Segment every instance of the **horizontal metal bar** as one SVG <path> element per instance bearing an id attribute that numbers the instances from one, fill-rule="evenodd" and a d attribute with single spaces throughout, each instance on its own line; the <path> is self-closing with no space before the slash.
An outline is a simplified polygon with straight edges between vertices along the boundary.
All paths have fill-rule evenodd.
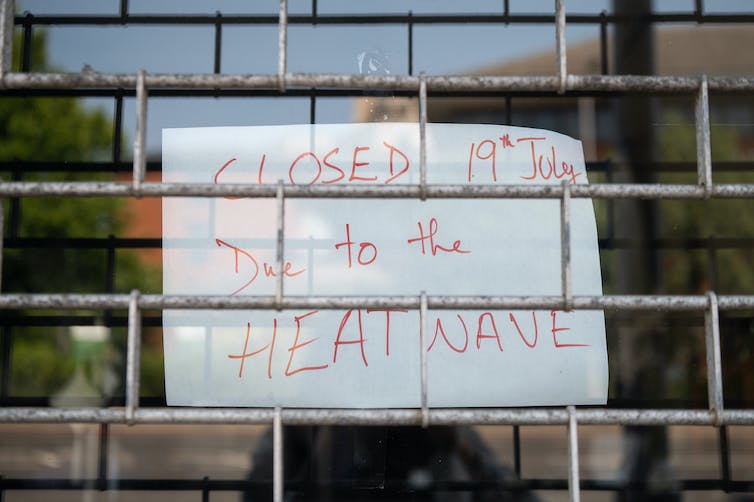
<path id="1" fill-rule="evenodd" d="M 569 415 L 565 408 L 443 408 L 428 410 L 430 422 L 434 425 L 568 425 Z M 281 411 L 281 419 L 287 425 L 422 425 L 422 409 L 302 409 L 286 408 Z M 134 424 L 272 424 L 274 417 L 274 408 L 140 408 L 134 412 Z M 715 415 L 708 410 L 663 410 L 579 408 L 573 412 L 579 425 L 715 425 Z M 0 423 L 126 423 L 125 409 L 121 408 L 18 408 L 0 408 Z M 722 425 L 754 425 L 754 409 L 724 410 L 721 415 Z"/>
<path id="2" fill-rule="evenodd" d="M 145 294 L 138 298 L 138 307 L 143 310 L 174 309 L 219 309 L 300 310 L 304 309 L 331 310 L 366 308 L 402 308 L 420 310 L 420 296 L 285 296 L 279 304 L 274 296 L 181 295 L 167 295 Z M 706 311 L 709 305 L 707 295 L 606 295 L 602 296 L 574 296 L 572 307 L 576 310 L 678 311 Z M 0 309 L 128 309 L 130 294 L 0 294 Z M 563 305 L 562 295 L 552 296 L 427 296 L 428 310 L 531 309 L 561 309 Z M 754 295 L 720 295 L 718 299 L 719 310 L 739 310 L 754 309 Z"/>
<path id="3" fill-rule="evenodd" d="M 132 172 L 132 162 L 94 161 L 43 161 L 15 160 L 13 161 L 0 161 L 0 172 L 9 172 L 18 171 L 23 173 L 42 172 L 73 172 L 77 173 L 94 172 L 112 173 L 117 172 Z M 694 173 L 698 170 L 696 161 L 692 162 L 674 161 L 655 161 L 631 164 L 638 168 L 645 169 L 660 173 Z M 754 170 L 754 161 L 713 161 L 712 166 L 717 173 L 724 172 L 750 172 Z M 599 161 L 586 161 L 585 166 L 588 172 L 600 173 L 619 168 L 624 164 L 614 159 Z M 160 172 L 162 168 L 162 161 L 156 160 L 146 162 L 146 172 Z"/>
<path id="4" fill-rule="evenodd" d="M 273 198 L 277 196 L 277 185 L 267 184 L 143 183 L 138 191 L 131 183 L 117 182 L 0 182 L 0 196 L 21 197 L 48 197 L 52 196 L 81 197 L 137 197 L 256 197 Z M 563 186 L 554 185 L 427 185 L 422 193 L 422 187 L 418 185 L 284 185 L 284 198 L 421 198 L 423 194 L 427 198 L 562 198 Z M 598 184 L 588 185 L 574 185 L 570 187 L 571 197 L 580 198 L 630 199 L 704 199 L 707 195 L 707 189 L 697 185 L 675 184 Z M 717 184 L 712 186 L 709 195 L 713 198 L 754 198 L 754 184 Z"/>
<path id="5" fill-rule="evenodd" d="M 115 237 L 111 238 L 83 237 L 27 237 L 5 238 L 4 243 L 5 249 L 34 249 L 57 248 L 88 249 L 158 249 L 162 247 L 162 238 L 131 238 Z M 702 249 L 706 250 L 711 247 L 717 250 L 754 248 L 754 237 L 696 237 L 694 238 L 660 238 L 648 239 L 641 241 L 655 249 Z M 626 238 L 598 238 L 599 249 L 609 250 L 626 248 L 637 245 L 638 239 Z M 191 242 L 187 242 L 185 246 L 192 246 Z"/>
<path id="6" fill-rule="evenodd" d="M 394 13 L 357 15 L 353 14 L 331 15 L 288 15 L 288 24 L 320 24 L 324 25 L 367 24 L 377 25 L 392 24 L 491 24 L 497 23 L 510 24 L 552 24 L 555 17 L 551 14 L 518 13 L 500 14 L 469 13 L 457 14 L 422 14 Z M 213 25 L 218 22 L 215 14 L 151 14 L 145 15 L 35 15 L 29 20 L 24 16 L 15 16 L 15 25 L 21 25 L 28 21 L 33 25 L 86 25 L 98 26 L 115 25 Z M 737 13 L 707 13 L 701 16 L 694 12 L 677 12 L 673 13 L 654 13 L 642 17 L 642 21 L 656 23 L 686 23 L 690 22 L 729 23 L 739 23 L 754 22 L 754 15 L 745 12 Z M 271 25 L 278 24 L 279 16 L 274 14 L 244 15 L 223 14 L 219 24 L 224 25 Z M 566 22 L 570 24 L 598 24 L 603 21 L 602 14 L 571 14 L 566 16 Z M 605 14 L 604 22 L 617 23 L 635 19 L 619 15 Z"/>
<path id="7" fill-rule="evenodd" d="M 106 491 L 234 491 L 241 492 L 252 489 L 271 489 L 272 480 L 231 479 L 145 478 L 40 478 L 23 478 L 1 477 L 0 490 L 91 490 L 96 488 Z M 408 492 L 413 496 L 435 492 L 446 492 L 461 491 L 478 493 L 486 491 L 567 490 L 567 479 L 549 478 L 523 478 L 506 477 L 502 479 L 477 479 L 460 481 L 434 480 L 419 488 L 407 479 L 387 479 L 380 482 L 379 495 L 386 499 L 405 497 Z M 312 480 L 298 481 L 286 479 L 284 483 L 285 488 L 294 492 L 322 493 L 322 487 L 338 498 L 357 498 L 376 488 L 372 481 L 347 478 L 343 480 L 316 481 Z M 671 482 L 674 490 L 683 491 L 701 491 L 750 492 L 754 490 L 754 480 L 729 480 L 718 478 L 675 479 Z M 617 479 L 599 479 L 589 478 L 580 480 L 582 491 L 609 491 L 634 490 L 646 493 L 656 488 L 656 481 L 651 479 L 642 481 L 621 477 Z"/>
<path id="8" fill-rule="evenodd" d="M 700 78 L 683 76 L 595 75 L 566 75 L 566 91 L 608 91 L 658 93 L 694 93 L 699 89 Z M 12 89 L 34 89 L 121 88 L 135 88 L 137 84 L 137 74 L 102 73 L 89 71 L 78 73 L 7 73 L 2 77 L 1 87 Z M 551 91 L 556 94 L 560 88 L 560 79 L 556 76 L 470 76 L 447 75 L 443 76 L 426 76 L 427 87 L 437 91 Z M 302 87 L 347 88 L 363 90 L 419 91 L 419 76 L 304 73 L 286 73 L 285 80 L 287 87 Z M 258 88 L 279 89 L 280 78 L 278 74 L 165 74 L 155 73 L 146 75 L 144 83 L 149 89 L 162 88 L 222 89 L 227 88 Z M 710 91 L 754 91 L 754 77 L 708 77 L 708 87 Z"/>

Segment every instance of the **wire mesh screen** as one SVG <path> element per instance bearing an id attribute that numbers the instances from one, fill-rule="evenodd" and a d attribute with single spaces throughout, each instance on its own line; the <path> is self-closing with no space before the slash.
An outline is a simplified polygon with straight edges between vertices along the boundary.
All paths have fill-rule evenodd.
<path id="1" fill-rule="evenodd" d="M 111 498 L 375 499 L 643 500 L 649 497 L 748 500 L 754 490 L 754 179 L 754 58 L 754 13 L 751 6 L 700 1 L 682 5 L 670 2 L 482 2 L 471 4 L 354 5 L 320 1 L 250 5 L 222 4 L 211 14 L 189 3 L 149 5 L 123 0 L 113 6 L 1 1 L 0 159 L 1 235 L 0 330 L 0 499 Z M 601 309 L 606 314 L 610 376 L 607 407 L 387 409 L 174 408 L 165 406 L 161 340 L 162 309 L 349 309 L 366 307 L 412 309 Z M 562 294 L 555 296 L 286 296 L 282 273 L 274 296 L 161 295 L 161 197 L 240 197 L 276 198 L 280 207 L 290 198 L 540 198 L 560 201 L 562 251 L 569 245 L 569 207 L 572 198 L 590 198 L 595 205 L 605 293 L 598 296 L 573 295 L 569 252 L 561 252 Z M 159 129 L 174 126 L 389 121 L 419 122 L 422 150 L 427 122 L 489 123 L 547 128 L 582 139 L 591 185 L 485 185 L 473 191 L 454 185 L 341 186 L 177 184 L 161 182 Z"/>

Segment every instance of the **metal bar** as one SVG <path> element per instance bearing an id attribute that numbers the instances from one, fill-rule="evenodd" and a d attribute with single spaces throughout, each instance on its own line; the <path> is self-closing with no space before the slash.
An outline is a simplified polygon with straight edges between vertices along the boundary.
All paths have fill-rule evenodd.
<path id="1" fill-rule="evenodd" d="M 10 388 L 10 380 L 13 338 L 13 327 L 9 326 L 3 326 L 0 335 L 2 338 L 0 341 L 0 357 L 2 357 L 2 372 L 0 375 L 0 399 L 5 399 L 8 397 Z"/>
<path id="2" fill-rule="evenodd" d="M 23 31 L 23 38 L 21 54 L 21 72 L 27 72 L 31 71 L 31 59 L 33 36 L 33 17 L 31 13 L 27 13 L 24 18 Z"/>
<path id="3" fill-rule="evenodd" d="M 141 313 L 139 306 L 140 292 L 134 289 L 129 296 L 128 311 L 128 327 L 127 350 L 126 373 L 126 401 L 125 416 L 126 422 L 131 426 L 134 422 L 134 416 L 139 404 L 140 357 L 141 327 Z"/>
<path id="4" fill-rule="evenodd" d="M 274 408 L 273 423 L 273 502 L 282 502 L 283 498 L 284 465 L 283 452 L 283 433 L 281 411 L 280 407 Z"/>
<path id="5" fill-rule="evenodd" d="M 429 410 L 430 422 L 435 425 L 567 425 L 570 417 L 564 408 L 542 408 L 438 408 Z M 281 418 L 287 425 L 421 425 L 422 417 L 421 409 L 307 409 L 289 408 L 281 410 Z M 134 412 L 134 424 L 271 424 L 274 418 L 274 408 L 169 408 L 140 408 Z M 596 408 L 575 410 L 574 415 L 580 425 L 640 425 L 647 426 L 670 425 L 690 426 L 715 425 L 716 419 L 709 410 L 649 409 L 615 409 Z M 5 407 L 0 409 L 0 423 L 127 423 L 123 408 L 29 408 Z M 754 425 L 754 409 L 728 410 L 721 412 L 722 425 Z"/>
<path id="6" fill-rule="evenodd" d="M 115 290 L 116 270 L 116 253 L 117 247 L 114 242 L 114 236 L 111 234 L 108 239 L 108 245 L 106 249 L 106 254 L 104 291 L 111 295 Z M 112 310 L 106 310 L 102 321 L 106 326 L 112 324 Z"/>
<path id="7" fill-rule="evenodd" d="M 568 422 L 567 430 L 568 434 L 568 447 L 569 463 L 568 476 L 569 498 L 571 502 L 580 502 L 579 460 L 578 457 L 578 436 L 576 415 L 574 406 L 567 406 Z"/>
<path id="8" fill-rule="evenodd" d="M 17 161 L 0 161 L 0 171 L 10 172 L 16 169 L 26 172 L 105 172 L 109 173 L 120 172 L 131 172 L 133 163 L 106 161 L 70 161 L 63 162 L 45 161 L 19 160 Z M 696 160 L 688 162 L 684 161 L 656 161 L 642 163 L 640 167 L 663 173 L 676 173 L 697 172 Z M 754 168 L 754 161 L 717 161 L 713 163 L 717 172 L 751 172 Z M 618 167 L 618 163 L 614 160 L 592 161 L 586 160 L 585 165 L 588 172 L 606 173 L 608 182 L 612 180 L 610 171 Z M 153 160 L 146 163 L 147 172 L 160 172 L 163 164 L 158 160 Z M 305 96 L 312 98 L 320 97 L 311 88 Z M 508 107 L 507 102 L 509 95 L 504 98 Z M 155 93 L 150 92 L 150 97 Z M 112 97 L 117 98 L 117 93 Z"/>
<path id="9" fill-rule="evenodd" d="M 124 19 L 128 17 L 129 4 L 129 0 L 120 0 L 120 5 L 119 9 L 120 17 Z"/>
<path id="10" fill-rule="evenodd" d="M 718 418 L 723 408 L 723 396 L 720 341 L 719 324 L 719 317 L 718 296 L 710 290 L 707 294 L 708 302 L 708 310 L 705 311 L 705 329 L 707 373 L 708 403 L 710 411 Z M 715 425 L 721 426 L 720 422 Z"/>
<path id="11" fill-rule="evenodd" d="M 142 69 L 138 74 L 136 82 L 136 97 L 137 101 L 136 124 L 136 136 L 134 142 L 133 176 L 132 183 L 133 194 L 138 196 L 144 179 L 146 160 L 147 95 L 146 86 L 146 72 Z"/>
<path id="12" fill-rule="evenodd" d="M 563 491 L 568 489 L 568 479 L 552 478 L 540 478 L 520 480 L 507 478 L 480 480 L 431 480 L 420 491 L 406 479 L 393 479 L 379 484 L 379 495 L 388 500 L 405 498 L 407 493 L 422 494 L 438 491 L 475 493 L 482 492 L 521 492 L 535 490 Z M 216 492 L 246 492 L 252 488 L 271 487 L 271 481 L 242 479 L 215 479 L 199 478 L 120 478 L 108 481 L 116 483 L 108 487 L 108 491 L 177 491 L 181 492 L 192 491 L 205 493 Z M 0 493 L 4 490 L 86 490 L 94 484 L 92 479 L 50 478 L 38 478 L 0 478 Z M 284 484 L 299 492 L 326 487 L 333 490 L 340 498 L 351 500 L 363 498 L 365 489 L 376 488 L 348 478 L 323 482 L 307 480 L 288 481 Z M 732 481 L 728 484 L 717 478 L 673 479 L 673 489 L 680 491 L 703 491 L 750 492 L 754 480 L 749 479 Z M 615 479 L 599 479 L 589 478 L 581 480 L 581 491 L 610 491 L 641 490 L 646 493 L 656 489 L 656 480 L 635 481 L 623 478 Z M 605 494 L 599 494 L 594 498 L 603 499 Z M 14 493 L 14 499 L 25 497 Z M 554 493 L 552 499 L 560 500 Z"/>
<path id="13" fill-rule="evenodd" d="M 202 502 L 209 502 L 210 498 L 210 482 L 209 484 L 210 479 L 207 475 L 201 480 L 203 481 L 202 486 Z"/>
<path id="14" fill-rule="evenodd" d="M 561 278 L 563 309 L 569 311 L 573 302 L 571 252 L 570 221 L 570 184 L 565 179 L 562 183 L 563 190 L 562 197 L 560 201 L 560 217 L 561 239 Z"/>
<path id="15" fill-rule="evenodd" d="M 514 469 L 515 474 L 517 479 L 521 479 L 521 454 L 520 431 L 520 426 L 516 423 L 513 427 L 513 447 Z"/>
<path id="16" fill-rule="evenodd" d="M 413 15 L 412 11 L 409 11 L 408 16 L 408 21 L 407 25 L 408 29 L 408 56 L 407 54 L 408 62 L 407 66 L 409 76 L 413 75 L 413 23 L 412 21 Z"/>
<path id="17" fill-rule="evenodd" d="M 96 486 L 98 490 L 102 491 L 107 488 L 108 470 L 109 435 L 109 424 L 105 423 L 101 423 L 99 429 L 98 460 L 98 465 Z"/>
<path id="18" fill-rule="evenodd" d="M 606 76 L 609 72 L 608 61 L 607 28 L 607 24 L 606 19 L 607 13 L 604 9 L 600 14 L 600 64 L 601 74 Z"/>
<path id="19" fill-rule="evenodd" d="M 35 16 L 35 24 L 47 26 L 96 25 L 102 26 L 127 24 L 132 25 L 214 25 L 214 15 L 204 14 L 151 14 L 149 15 L 129 15 L 125 17 L 118 15 L 47 15 Z M 426 14 L 414 15 L 414 24 L 552 24 L 555 17 L 551 14 L 521 13 L 517 14 Z M 326 25 L 363 24 L 379 25 L 392 24 L 406 24 L 408 16 L 407 14 L 367 14 L 321 15 L 313 16 L 309 14 L 288 15 L 288 24 L 307 25 L 322 24 Z M 687 11 L 672 13 L 652 13 L 643 17 L 643 21 L 650 23 L 681 23 L 700 22 L 696 12 Z M 223 24 L 242 25 L 279 25 L 279 15 L 244 15 L 224 15 Z M 706 13 L 700 21 L 712 23 L 747 23 L 754 22 L 754 14 L 746 12 L 737 13 Z M 599 23 L 599 14 L 571 14 L 567 16 L 567 23 L 593 25 Z M 631 19 L 627 16 L 618 14 L 609 14 L 606 21 L 610 23 L 622 23 Z M 15 23 L 22 24 L 17 15 Z"/>
<path id="20" fill-rule="evenodd" d="M 420 381 L 421 389 L 420 393 L 421 405 L 421 415 L 422 419 L 421 424 L 423 428 L 427 428 L 429 424 L 428 389 L 427 360 L 427 356 L 425 347 L 425 343 L 427 335 L 427 323 L 428 313 L 426 292 L 422 291 L 420 298 L 420 323 L 419 330 L 420 334 L 419 339 L 420 369 Z"/>
<path id="21" fill-rule="evenodd" d="M 278 55 L 278 69 L 277 82 L 279 90 L 283 93 L 286 89 L 286 79 L 287 63 L 286 59 L 287 53 L 287 31 L 288 17 L 287 0 L 280 0 L 279 22 Z"/>
<path id="22" fill-rule="evenodd" d="M 557 94 L 564 94 L 567 88 L 567 77 L 566 44 L 566 37 L 565 32 L 566 22 L 565 7 L 564 0 L 555 0 L 556 39 L 556 49 L 558 65 L 557 70 L 558 85 Z"/>
<path id="23" fill-rule="evenodd" d="M 631 75 L 569 75 L 568 80 L 568 91 L 627 92 L 661 94 L 694 93 L 698 91 L 699 79 L 695 77 L 677 76 Z M 428 75 L 426 84 L 436 92 L 449 91 L 476 92 L 487 91 L 558 92 L 560 82 L 557 76 L 498 76 Z M 133 88 L 137 82 L 137 74 L 82 72 L 78 73 L 7 73 L 3 80 L 6 89 L 30 89 Z M 169 88 L 204 89 L 252 89 L 256 88 L 279 89 L 279 75 L 245 74 L 169 74 L 151 73 L 145 76 L 145 85 L 151 89 Z M 347 88 L 357 90 L 416 91 L 419 84 L 417 76 L 307 73 L 287 73 L 285 79 L 287 87 Z M 731 77 L 708 77 L 709 91 L 730 92 L 754 92 L 754 77 L 743 76 Z"/>
<path id="24" fill-rule="evenodd" d="M 115 109 L 114 118 L 112 154 L 113 163 L 121 163 L 121 150 L 123 138 L 122 132 L 123 118 L 122 120 L 123 112 L 123 97 L 121 93 L 115 97 Z"/>
<path id="25" fill-rule="evenodd" d="M 698 183 L 705 191 L 707 199 L 712 190 L 711 155 L 708 87 L 707 76 L 702 76 L 696 99 L 695 119 L 697 157 L 697 167 Z"/>
<path id="26" fill-rule="evenodd" d="M 145 181 L 137 192 L 130 182 L 0 182 L 0 197 L 40 197 L 57 196 L 80 197 L 123 197 L 134 196 L 157 197 L 277 197 L 277 186 L 273 184 L 158 183 Z M 698 185 L 667 184 L 596 184 L 587 185 L 574 185 L 570 187 L 571 197 L 578 198 L 632 199 L 706 199 L 708 192 Z M 426 185 L 424 197 L 441 199 L 452 198 L 462 199 L 491 198 L 542 198 L 549 199 L 562 198 L 563 190 L 562 185 Z M 420 185 L 287 185 L 283 189 L 285 198 L 419 198 L 422 194 Z M 754 198 L 754 184 L 715 184 L 709 193 L 709 198 L 732 198 L 749 199 Z"/>
<path id="27" fill-rule="evenodd" d="M 216 15 L 215 31 L 214 46 L 214 73 L 217 74 L 221 73 L 222 45 L 222 21 L 221 23 L 222 16 L 221 12 L 217 10 Z"/>
<path id="28" fill-rule="evenodd" d="M 283 302 L 284 288 L 284 264 L 285 220 L 285 203 L 283 187 L 283 181 L 279 179 L 277 187 L 277 216 L 276 261 L 278 275 L 276 279 L 275 300 L 276 305 L 280 306 Z M 282 309 L 279 306 L 278 310 Z"/>
<path id="29" fill-rule="evenodd" d="M 721 476 L 724 484 L 724 489 L 727 493 L 731 479 L 730 450 L 728 436 L 728 430 L 726 426 L 721 426 L 719 429 L 720 463 Z"/>
<path id="30" fill-rule="evenodd" d="M 3 263 L 4 245 L 5 223 L 5 208 L 4 201 L 2 197 L 0 197 L 0 291 L 2 291 L 2 279 Z"/>
<path id="31" fill-rule="evenodd" d="M 14 19 L 14 12 L 15 8 L 13 0 L 3 0 L 0 4 L 0 43 L 2 46 L 0 49 L 0 78 L 4 79 L 5 75 L 12 71 L 13 47 Z M 0 84 L 0 88 L 5 87 Z"/>
<path id="32" fill-rule="evenodd" d="M 420 137 L 420 198 L 422 201 L 426 200 L 427 174 L 426 171 L 426 135 L 427 113 L 427 86 L 425 76 L 422 72 L 420 76 L 419 93 L 420 125 L 419 123 Z"/>
<path id="33" fill-rule="evenodd" d="M 359 308 L 401 308 L 413 310 L 421 309 L 418 296 L 286 296 L 279 303 L 274 296 L 181 295 L 141 294 L 138 299 L 138 307 L 143 310 L 174 309 L 248 309 L 271 310 L 285 309 L 344 310 Z M 705 295 L 618 295 L 584 296 L 573 296 L 573 310 L 584 310 L 665 311 L 669 312 L 702 311 L 709 309 L 709 298 Z M 0 294 L 0 309 L 129 309 L 131 296 L 122 294 Z M 427 295 L 428 309 L 445 310 L 506 309 L 517 310 L 542 309 L 561 309 L 563 300 L 561 295 L 550 296 L 433 296 Z M 739 310 L 754 309 L 754 295 L 718 295 L 718 309 L 723 310 Z"/>

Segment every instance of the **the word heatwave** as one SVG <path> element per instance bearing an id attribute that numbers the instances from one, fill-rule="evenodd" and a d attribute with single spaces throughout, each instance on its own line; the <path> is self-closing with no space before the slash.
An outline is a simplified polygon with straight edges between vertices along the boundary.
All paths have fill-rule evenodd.
<path id="1" fill-rule="evenodd" d="M 276 152 L 261 153 L 252 163 L 239 161 L 237 157 L 231 157 L 215 171 L 213 178 L 215 185 L 228 181 L 228 175 L 232 181 L 241 180 L 257 184 L 276 183 L 281 176 L 284 182 L 296 185 L 351 183 L 389 184 L 402 181 L 414 164 L 405 148 L 384 140 L 375 145 L 332 145 L 319 151 L 302 151 L 280 160 L 281 154 Z M 575 171 L 573 164 L 566 159 L 561 159 L 555 146 L 544 137 L 512 137 L 506 134 L 498 138 L 483 138 L 468 145 L 468 167 L 458 164 L 459 176 L 464 176 L 469 184 L 475 179 L 490 183 L 497 183 L 502 153 L 507 149 L 526 149 L 529 165 L 515 164 L 517 179 L 535 183 L 550 180 L 566 180 L 574 185 L 583 173 Z M 273 157 L 282 164 L 283 174 L 269 175 L 266 170 Z"/>
<path id="2" fill-rule="evenodd" d="M 292 317 L 296 332 L 291 340 L 278 340 L 278 318 L 273 319 L 270 336 L 261 341 L 260 329 L 248 321 L 243 331 L 241 352 L 226 355 L 238 367 L 237 378 L 243 378 L 247 359 L 255 358 L 258 363 L 265 365 L 268 379 L 273 379 L 275 375 L 290 377 L 300 373 L 325 370 L 336 367 L 338 362 L 346 358 L 355 358 L 365 367 L 369 367 L 369 360 L 374 357 L 391 357 L 391 317 L 409 314 L 406 309 L 352 309 L 345 312 L 333 337 L 327 341 L 321 337 L 303 338 L 302 331 L 308 320 L 320 313 L 316 310 Z M 505 312 L 457 313 L 454 322 L 442 321 L 439 317 L 429 323 L 430 333 L 434 333 L 422 349 L 428 352 L 448 350 L 461 355 L 469 351 L 493 351 L 503 353 L 509 344 L 519 344 L 527 350 L 569 349 L 589 346 L 568 328 L 568 318 L 574 313 L 554 310 L 522 313 Z M 366 332 L 361 318 L 374 315 L 383 316 L 385 328 L 377 332 Z M 285 367 L 273 369 L 273 355 L 280 350 L 287 351 Z M 309 357 L 302 357 L 301 353 L 312 350 L 329 356 L 312 364 Z M 297 362 L 303 359 L 310 361 L 306 367 Z M 323 345 L 329 345 L 330 350 L 321 350 Z M 544 336 L 540 339 L 540 330 Z"/>

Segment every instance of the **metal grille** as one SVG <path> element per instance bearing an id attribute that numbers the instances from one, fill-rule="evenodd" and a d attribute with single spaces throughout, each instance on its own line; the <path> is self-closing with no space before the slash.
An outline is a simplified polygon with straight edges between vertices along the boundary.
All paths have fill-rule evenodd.
<path id="1" fill-rule="evenodd" d="M 44 247 L 98 248 L 113 254 L 117 248 L 160 247 L 159 239 L 122 238 L 26 238 L 17 236 L 16 201 L 36 197 L 211 197 L 235 196 L 276 198 L 281 213 L 287 198 L 548 198 L 560 200 L 562 293 L 558 296 L 481 296 L 297 297 L 285 295 L 282 273 L 273 297 L 172 296 L 134 292 L 127 294 L 0 294 L 0 310 L 65 310 L 75 312 L 70 316 L 48 316 L 47 325 L 69 325 L 79 310 L 127 311 L 126 317 L 110 316 L 108 324 L 128 326 L 125 402 L 104 408 L 17 407 L 7 395 L 10 342 L 4 343 L 4 407 L 0 409 L 0 423 L 101 423 L 100 448 L 106 449 L 109 424 L 272 424 L 274 433 L 274 500 L 283 500 L 283 425 L 513 425 L 518 440 L 518 425 L 566 425 L 569 467 L 567 479 L 546 483 L 523 479 L 510 486 L 568 490 L 572 501 L 580 499 L 580 490 L 622 490 L 626 484 L 579 479 L 578 432 L 589 425 L 649 426 L 658 425 L 695 425 L 715 427 L 719 432 L 722 478 L 715 480 L 683 482 L 683 488 L 751 491 L 754 481 L 730 480 L 726 427 L 733 425 L 754 425 L 754 410 L 724 408 L 720 342 L 720 312 L 754 310 L 754 295 L 701 294 L 573 296 L 569 247 L 569 208 L 572 197 L 605 200 L 754 199 L 754 184 L 713 182 L 710 137 L 709 93 L 754 94 L 754 77 L 711 77 L 607 75 L 607 27 L 626 21 L 619 14 L 567 15 L 564 0 L 555 1 L 553 14 L 515 14 L 506 0 L 498 14 L 368 15 L 319 15 L 314 0 L 309 14 L 289 14 L 287 0 L 281 0 L 279 15 L 131 15 L 127 0 L 121 0 L 119 15 L 47 16 L 15 15 L 13 0 L 3 0 L 0 15 L 2 38 L 0 93 L 5 96 L 110 97 L 116 105 L 112 159 L 106 162 L 42 163 L 21 160 L 3 164 L 3 171 L 14 173 L 13 180 L 0 182 L 0 197 L 10 198 L 10 215 L 1 214 L 7 248 Z M 160 326 L 160 317 L 147 313 L 169 309 L 315 309 L 398 308 L 419 310 L 425 318 L 427 309 L 600 309 L 617 312 L 671 312 L 704 314 L 705 324 L 708 407 L 701 409 L 576 408 L 484 409 L 427 409 L 424 379 L 422 409 L 337 410 L 333 409 L 193 409 L 142 406 L 139 397 L 140 342 L 142 325 Z M 313 124 L 318 97 L 357 96 L 385 90 L 399 97 L 418 97 L 420 123 L 421 181 L 418 185 L 368 187 L 348 186 L 171 184 L 145 181 L 146 171 L 159 171 L 159 163 L 146 161 L 147 103 L 151 97 L 213 96 L 220 97 L 309 96 Z M 428 98 L 475 96 L 505 99 L 507 114 L 515 98 L 585 96 L 613 98 L 660 95 L 695 97 L 696 183 L 600 183 L 572 186 L 443 186 L 425 184 L 425 132 Z M 111 74 L 84 71 L 76 74 L 30 73 L 32 32 L 37 27 L 62 25 L 90 26 L 149 25 L 202 25 L 214 27 L 214 74 Z M 549 76 L 413 76 L 413 26 L 460 23 L 555 25 L 556 62 Z M 287 31 L 289 25 L 397 25 L 407 28 L 408 75 L 386 76 L 290 73 L 287 69 Z M 221 73 L 223 28 L 230 25 L 262 25 L 278 25 L 278 73 L 270 75 Z M 601 75 L 569 74 L 565 34 L 568 23 L 599 26 Z M 642 20 L 646 23 L 754 23 L 754 14 L 706 14 L 703 0 L 697 0 L 693 13 L 653 13 Z M 132 172 L 131 181 L 82 182 L 22 181 L 23 173 L 55 169 L 84 172 Z M 170 489 L 212 491 L 244 488 L 244 482 L 188 481 L 164 484 L 136 481 L 119 485 L 121 489 Z M 124 98 L 135 96 L 137 132 L 134 141 L 132 166 L 121 160 Z M 76 488 L 75 484 L 1 479 L 0 489 Z M 11 71 L 13 33 L 18 28 L 22 30 L 21 70 Z M 282 270 L 284 222 L 278 215 L 277 263 Z M 591 171 L 605 167 L 598 163 L 589 163 Z"/>

